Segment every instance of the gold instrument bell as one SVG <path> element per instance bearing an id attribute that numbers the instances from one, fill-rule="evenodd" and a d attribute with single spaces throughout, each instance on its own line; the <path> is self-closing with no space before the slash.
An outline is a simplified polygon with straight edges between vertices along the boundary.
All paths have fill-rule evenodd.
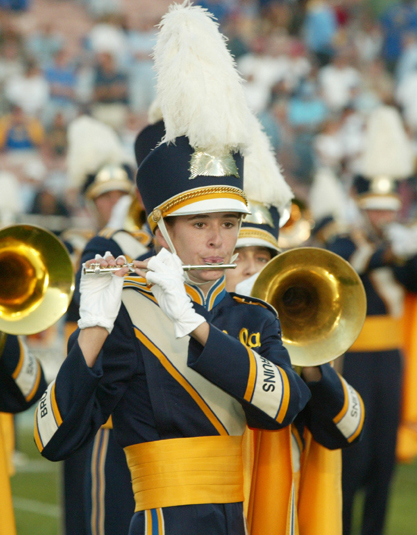
<path id="1" fill-rule="evenodd" d="M 287 251 L 275 257 L 261 271 L 250 294 L 269 303 L 277 310 L 281 324 L 283 342 L 289 352 L 292 364 L 298 366 L 314 366 L 326 363 L 340 356 L 347 351 L 359 335 L 366 317 L 366 297 L 362 281 L 350 264 L 336 254 L 323 249 L 306 247 Z"/>
<path id="2" fill-rule="evenodd" d="M 10 334 L 34 334 L 44 330 L 53 325 L 67 310 L 74 290 L 74 272 L 70 257 L 65 247 L 55 235 L 48 231 L 36 226 L 22 224 L 6 227 L 0 230 L 0 331 Z"/>

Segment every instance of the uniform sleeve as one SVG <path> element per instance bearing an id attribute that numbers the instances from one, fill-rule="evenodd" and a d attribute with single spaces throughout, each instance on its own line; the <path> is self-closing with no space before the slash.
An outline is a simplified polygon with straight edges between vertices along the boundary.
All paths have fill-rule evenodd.
<path id="1" fill-rule="evenodd" d="M 320 381 L 307 383 L 311 393 L 311 398 L 303 412 L 305 423 L 317 442 L 329 449 L 344 448 L 360 440 L 364 426 L 365 416 L 364 404 L 358 392 L 328 364 L 320 366 L 322 377 Z"/>
<path id="2" fill-rule="evenodd" d="M 12 335 L 7 335 L 5 346 L 2 354 L 0 358 L 0 411 L 14 413 L 20 412 L 25 410 L 39 400 L 47 385 L 44 376 L 43 371 L 39 362 L 29 351 L 27 347 L 19 337 Z"/>
<path id="3" fill-rule="evenodd" d="M 306 404 L 310 396 L 309 390 L 305 383 L 292 369 L 288 353 L 281 343 L 279 322 L 270 313 L 271 320 L 265 323 L 261 333 L 261 345 L 258 351 L 246 347 L 242 343 L 211 325 L 209 337 L 204 349 L 196 340 L 190 339 L 188 365 L 207 379 L 237 399 L 241 404 L 246 414 L 247 422 L 250 427 L 264 429 L 279 429 L 290 424 Z"/>
<path id="4" fill-rule="evenodd" d="M 346 236 L 337 238 L 328 244 L 327 248 L 328 250 L 337 254 L 350 263 L 360 276 L 372 270 L 388 265 L 384 259 L 385 251 L 384 247 L 376 248 L 369 243 L 365 242 L 357 244 L 350 238 Z"/>
<path id="5" fill-rule="evenodd" d="M 396 279 L 410 292 L 417 293 L 417 254 L 415 256 L 406 261 L 404 264 L 394 267 L 394 274 Z"/>
<path id="6" fill-rule="evenodd" d="M 65 459 L 94 437 L 98 429 L 106 422 L 124 393 L 132 376 L 137 368 L 139 350 L 130 325 L 126 320 L 127 313 L 123 306 L 113 330 L 107 339 L 94 366 L 88 367 L 78 343 L 79 329 L 71 337 L 69 343 L 69 353 L 60 370 L 55 381 L 51 383 L 43 395 L 37 407 L 35 419 L 35 441 L 40 452 L 49 459 L 55 461 Z"/>

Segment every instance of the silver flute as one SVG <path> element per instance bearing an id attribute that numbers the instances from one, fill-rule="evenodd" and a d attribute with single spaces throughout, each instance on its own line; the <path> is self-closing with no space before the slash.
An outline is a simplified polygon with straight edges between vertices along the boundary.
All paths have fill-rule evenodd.
<path id="1" fill-rule="evenodd" d="M 133 263 L 129 263 L 121 265 L 105 267 L 100 267 L 100 263 L 91 263 L 89 267 L 86 267 L 83 263 L 83 274 L 90 275 L 106 273 L 112 273 L 117 271 L 123 268 L 129 268 L 129 273 L 136 273 L 135 269 L 136 269 Z M 206 263 L 208 264 L 196 265 L 183 265 L 182 267 L 183 271 L 200 270 L 215 270 L 234 269 L 237 265 L 233 263 L 229 264 L 217 263 Z M 139 268 L 145 271 L 149 271 L 145 268 Z"/>

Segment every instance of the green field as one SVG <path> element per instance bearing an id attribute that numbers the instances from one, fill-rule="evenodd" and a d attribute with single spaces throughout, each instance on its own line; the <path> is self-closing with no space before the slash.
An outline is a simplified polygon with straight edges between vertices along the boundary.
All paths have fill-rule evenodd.
<path id="1" fill-rule="evenodd" d="M 60 501 L 61 487 L 60 483 L 61 475 L 61 464 L 49 462 L 40 456 L 33 442 L 32 433 L 33 413 L 29 411 L 23 415 L 19 416 L 17 427 L 17 443 L 20 451 L 27 455 L 29 462 L 21 466 L 16 474 L 12 479 L 12 486 L 18 535 L 59 535 L 63 533 L 61 529 L 61 512 Z M 385 535 L 416 535 L 417 531 L 417 460 L 411 465 L 399 465 L 397 470 L 390 507 L 387 530 Z M 355 531 L 354 535 L 359 535 L 359 531 Z"/>

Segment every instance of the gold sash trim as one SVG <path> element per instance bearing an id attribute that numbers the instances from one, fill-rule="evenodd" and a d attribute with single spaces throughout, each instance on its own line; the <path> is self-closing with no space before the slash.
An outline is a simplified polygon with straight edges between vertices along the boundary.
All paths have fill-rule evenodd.
<path id="1" fill-rule="evenodd" d="M 357 352 L 366 351 L 383 351 L 401 348 L 404 342 L 402 323 L 401 319 L 388 316 L 367 316 L 361 332 L 359 336 L 349 350 Z"/>
<path id="2" fill-rule="evenodd" d="M 149 509 L 185 505 L 211 503 L 234 503 L 243 501 L 243 468 L 241 442 L 242 436 L 211 436 L 207 437 L 179 438 L 132 445 L 124 448 L 132 478 L 132 482 L 136 505 L 135 512 Z"/>

